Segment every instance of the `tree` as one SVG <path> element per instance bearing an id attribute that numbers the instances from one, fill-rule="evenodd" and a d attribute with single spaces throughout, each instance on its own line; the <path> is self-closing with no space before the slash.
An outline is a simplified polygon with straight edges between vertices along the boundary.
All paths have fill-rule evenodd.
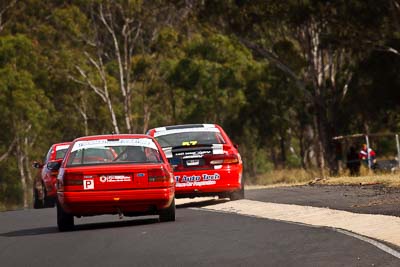
<path id="1" fill-rule="evenodd" d="M 245 45 L 254 52 L 256 56 L 266 59 L 287 75 L 300 90 L 305 99 L 310 105 L 314 119 L 313 125 L 317 138 L 318 165 L 322 171 L 327 164 L 332 173 L 337 172 L 337 163 L 335 159 L 335 148 L 331 140 L 338 132 L 338 111 L 347 95 L 355 68 L 360 59 L 368 55 L 369 51 L 377 48 L 379 43 L 375 41 L 380 28 L 385 24 L 388 13 L 388 6 L 384 4 L 378 5 L 374 2 L 368 3 L 357 1 L 341 1 L 331 2 L 309 1 L 241 1 L 218 3 L 211 1 L 206 1 L 203 10 L 199 13 L 201 17 L 212 8 L 217 11 L 211 17 L 212 24 L 218 22 L 221 30 L 235 34 L 241 41 Z M 291 43 L 305 64 L 301 69 L 296 68 L 291 60 L 283 57 L 274 50 L 274 45 L 282 41 Z M 210 18 L 205 19 L 209 22 Z"/>
<path id="2" fill-rule="evenodd" d="M 239 111 L 245 100 L 242 90 L 245 84 L 244 75 L 247 70 L 253 62 L 250 53 L 238 43 L 231 39 L 225 36 L 217 34 L 205 34 L 205 37 L 199 35 L 190 39 L 185 46 L 185 54 L 176 64 L 168 79 L 170 86 L 182 90 L 183 98 L 179 103 L 175 102 L 176 109 L 174 113 L 181 114 L 177 116 L 180 121 L 189 122 L 215 122 L 223 124 L 230 120 L 235 119 Z"/>
<path id="3" fill-rule="evenodd" d="M 10 13 L 16 4 L 17 2 L 17 0 L 8 0 L 6 1 L 2 1 L 0 5 L 0 32 L 2 31 L 7 24 L 11 17 Z"/>
<path id="4" fill-rule="evenodd" d="M 30 191 L 29 186 L 32 180 L 30 169 L 30 157 L 32 154 L 32 149 L 36 142 L 41 129 L 46 125 L 46 120 L 50 106 L 51 105 L 41 89 L 36 87 L 32 73 L 35 72 L 37 56 L 32 42 L 26 37 L 21 34 L 16 36 L 7 36 L 0 38 L 0 77 L 1 105 L 3 113 L 6 117 L 1 126 L 10 138 L 8 154 L 12 154 L 16 158 L 20 179 L 20 183 L 24 194 L 23 199 L 24 207 L 28 207 L 29 195 Z M 12 151 L 9 150 L 12 146 Z"/>

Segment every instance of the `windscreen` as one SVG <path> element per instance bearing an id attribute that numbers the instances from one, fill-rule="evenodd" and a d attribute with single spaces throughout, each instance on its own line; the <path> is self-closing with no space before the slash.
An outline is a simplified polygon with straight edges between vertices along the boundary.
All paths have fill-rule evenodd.
<path id="1" fill-rule="evenodd" d="M 162 158 L 153 140 L 146 138 L 138 138 L 136 139 L 103 139 L 83 141 L 79 141 L 75 142 L 71 151 L 67 164 L 68 167 L 74 166 L 89 165 L 119 164 L 124 163 L 129 164 L 162 163 Z"/>
<path id="2" fill-rule="evenodd" d="M 56 152 L 56 159 L 62 159 L 64 158 L 66 151 L 67 153 L 68 148 L 64 149 L 58 150 Z"/>
<path id="3" fill-rule="evenodd" d="M 55 148 L 56 154 L 55 158 L 56 160 L 61 159 L 63 159 L 69 147 L 69 144 L 66 144 L 62 145 L 56 145 Z"/>
<path id="4" fill-rule="evenodd" d="M 194 130 L 190 131 L 170 131 L 171 133 L 166 132 L 166 133 L 155 135 L 156 140 L 158 141 L 161 147 L 175 147 L 179 146 L 202 145 L 223 144 L 227 142 L 225 142 L 220 132 L 216 130 L 212 131 L 206 131 L 202 130 L 198 131 Z"/>

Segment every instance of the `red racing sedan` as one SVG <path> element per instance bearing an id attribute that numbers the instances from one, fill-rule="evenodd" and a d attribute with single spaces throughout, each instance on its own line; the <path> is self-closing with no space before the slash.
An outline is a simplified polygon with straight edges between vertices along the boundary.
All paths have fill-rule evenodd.
<path id="1" fill-rule="evenodd" d="M 69 149 L 70 142 L 60 143 L 54 144 L 50 147 L 43 163 L 34 162 L 32 166 L 38 169 L 36 176 L 33 183 L 33 194 L 34 208 L 37 209 L 39 208 L 54 207 L 57 195 L 56 188 L 56 184 L 58 172 L 59 171 L 53 170 L 53 167 L 58 161 L 63 159 L 67 150 Z"/>
<path id="2" fill-rule="evenodd" d="M 242 162 L 241 157 L 237 149 L 228 136 L 220 126 L 215 124 L 188 124 L 184 125 L 178 125 L 155 128 L 148 131 L 148 134 L 155 137 L 163 149 L 173 169 L 174 175 L 176 182 L 176 197 L 191 197 L 211 195 L 213 196 L 228 197 L 232 200 L 242 199 L 244 196 L 244 187 L 242 177 Z"/>
<path id="3" fill-rule="evenodd" d="M 161 148 L 154 138 L 147 135 L 119 134 L 117 135 L 108 135 L 81 137 L 73 141 L 59 169 L 58 181 L 57 222 L 60 231 L 71 230 L 74 225 L 74 217 L 88 216 L 106 214 L 116 214 L 128 216 L 148 215 L 152 214 L 159 215 L 160 221 L 175 221 L 175 183 L 172 170 Z"/>

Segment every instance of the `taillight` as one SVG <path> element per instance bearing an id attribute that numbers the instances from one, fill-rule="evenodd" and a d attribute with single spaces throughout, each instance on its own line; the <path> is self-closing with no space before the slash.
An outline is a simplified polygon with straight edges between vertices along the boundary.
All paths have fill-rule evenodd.
<path id="1" fill-rule="evenodd" d="M 71 173 L 65 172 L 63 176 L 63 185 L 66 186 L 82 186 L 83 184 L 83 174 L 81 173 Z"/>
<path id="2" fill-rule="evenodd" d="M 224 159 L 222 158 L 218 159 L 211 159 L 209 163 L 212 165 L 222 165 L 224 163 Z"/>
<path id="3" fill-rule="evenodd" d="M 210 156 L 209 163 L 211 165 L 216 165 L 231 164 L 235 164 L 239 163 L 239 159 L 237 155 L 233 154 L 229 154 L 231 155 L 215 155 L 211 157 Z"/>
<path id="4" fill-rule="evenodd" d="M 224 157 L 224 159 L 223 163 L 226 164 L 235 164 L 239 163 L 239 160 L 237 155 L 233 154 L 229 155 L 228 155 Z"/>
<path id="5" fill-rule="evenodd" d="M 168 182 L 172 183 L 174 182 L 173 175 L 172 175 L 167 171 L 163 168 L 159 168 L 155 169 L 152 169 L 148 170 L 148 181 L 151 182 Z"/>

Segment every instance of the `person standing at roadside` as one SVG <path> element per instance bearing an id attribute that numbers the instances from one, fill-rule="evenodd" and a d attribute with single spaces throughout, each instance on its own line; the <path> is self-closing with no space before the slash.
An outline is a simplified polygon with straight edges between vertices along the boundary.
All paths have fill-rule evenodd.
<path id="1" fill-rule="evenodd" d="M 363 143 L 362 148 L 359 153 L 359 159 L 363 162 L 369 167 L 373 168 L 376 162 L 376 155 L 375 151 L 370 148 L 369 149 L 365 143 L 364 145 Z"/>

